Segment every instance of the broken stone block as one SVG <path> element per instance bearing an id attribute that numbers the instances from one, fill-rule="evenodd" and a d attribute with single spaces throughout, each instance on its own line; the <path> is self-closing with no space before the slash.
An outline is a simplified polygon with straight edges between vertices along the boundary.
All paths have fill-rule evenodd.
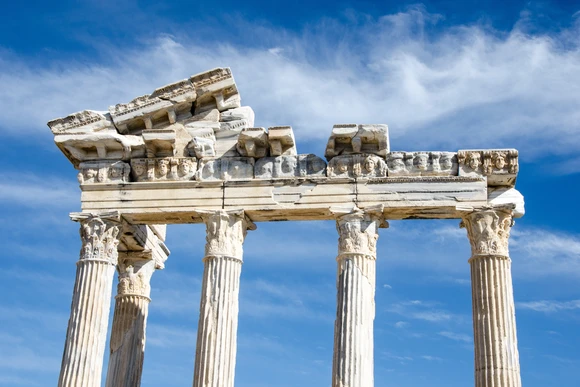
<path id="1" fill-rule="evenodd" d="M 278 126 L 276 127 L 270 127 L 268 130 L 268 134 L 270 146 L 270 156 L 292 155 L 296 155 L 297 153 L 293 131 L 291 126 Z"/>
<path id="2" fill-rule="evenodd" d="M 246 157 L 261 158 L 267 156 L 268 148 L 268 135 L 264 128 L 247 128 L 242 130 L 238 137 L 237 148 L 240 155 Z"/>

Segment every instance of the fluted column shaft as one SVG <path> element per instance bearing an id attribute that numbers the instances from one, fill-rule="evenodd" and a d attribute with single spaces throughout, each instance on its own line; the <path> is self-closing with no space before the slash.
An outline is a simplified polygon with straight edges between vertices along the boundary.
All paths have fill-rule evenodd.
<path id="1" fill-rule="evenodd" d="M 243 255 L 243 243 L 248 228 L 254 228 L 253 224 L 245 218 L 243 211 L 227 212 L 223 210 L 202 213 L 207 229 L 204 263 L 204 271 L 200 306 L 193 387 L 233 387 L 235 371 L 237 338 L 239 285 Z"/>
<path id="2" fill-rule="evenodd" d="M 337 258 L 338 267 L 337 280 L 337 313 L 335 322 L 332 387 L 370 387 L 374 386 L 373 324 L 375 313 L 375 274 L 377 230 L 380 224 L 379 218 L 360 211 L 356 211 L 337 217 L 337 229 L 339 233 L 339 252 Z"/>
<path id="3" fill-rule="evenodd" d="M 475 387 L 520 387 L 521 385 L 514 302 L 511 272 L 511 261 L 509 257 L 508 242 L 510 229 L 513 224 L 511 209 L 484 209 L 470 213 L 463 218 L 463 224 L 467 230 L 472 248 L 472 255 L 469 261 L 471 267 L 472 299 L 475 357 Z"/>
<path id="4" fill-rule="evenodd" d="M 80 232 L 82 241 L 82 246 L 78 263 L 66 339 L 58 387 L 91 387 L 100 386 L 109 314 L 114 273 L 117 262 L 117 249 L 119 230 L 118 215 L 105 216 L 101 217 L 83 213 L 78 214 L 71 214 L 71 218 L 81 222 Z"/>
<path id="5" fill-rule="evenodd" d="M 115 310 L 113 319 L 110 343 L 110 355 L 106 383 L 106 387 L 136 387 L 140 386 L 144 357 L 146 337 L 146 326 L 148 314 L 148 308 L 150 301 L 150 280 L 156 268 L 156 262 L 152 259 L 144 259 L 140 257 L 141 252 L 120 253 L 118 266 L 119 276 L 118 292 L 116 297 Z"/>

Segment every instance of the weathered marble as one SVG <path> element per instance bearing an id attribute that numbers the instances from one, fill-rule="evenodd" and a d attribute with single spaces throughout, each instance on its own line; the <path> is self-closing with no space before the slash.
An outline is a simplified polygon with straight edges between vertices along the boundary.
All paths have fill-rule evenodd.
<path id="1" fill-rule="evenodd" d="M 506 387 L 521 387 L 521 382 L 516 330 L 515 311 L 511 273 L 511 261 L 509 257 L 508 244 L 510 230 L 513 224 L 512 211 L 510 207 L 485 208 L 468 213 L 463 217 L 462 226 L 466 228 L 472 249 L 472 255 L 469 261 L 471 268 L 472 298 L 475 359 L 475 387 L 501 386 Z"/>
<path id="2" fill-rule="evenodd" d="M 222 180 L 226 181 L 233 180 L 249 180 L 253 179 L 254 171 L 254 159 L 249 157 L 225 157 L 227 158 L 215 159 L 203 159 L 200 161 L 199 168 L 196 174 L 196 179 L 200 181 L 215 181 Z"/>
<path id="3" fill-rule="evenodd" d="M 387 154 L 386 159 L 388 170 L 388 176 L 458 176 L 458 167 L 457 158 L 455 154 L 451 152 L 399 152 L 391 152 Z"/>
<path id="4" fill-rule="evenodd" d="M 119 161 L 115 162 L 99 161 L 93 161 L 91 162 L 84 162 L 79 164 L 79 172 L 77 175 L 77 179 L 80 184 L 111 183 L 125 183 L 129 182 L 130 167 L 127 163 Z"/>
<path id="5" fill-rule="evenodd" d="M 373 336 L 373 323 L 375 315 L 375 304 L 374 300 L 375 290 L 376 243 L 378 238 L 378 228 L 384 224 L 382 220 L 382 207 L 366 212 L 355 207 L 348 213 L 337 212 L 337 230 L 339 234 L 337 286 L 337 311 L 335 325 L 332 382 L 332 387 L 372 387 L 374 383 Z"/>
<path id="6" fill-rule="evenodd" d="M 327 173 L 329 178 L 362 178 L 383 177 L 387 177 L 387 167 L 385 161 L 381 158 L 375 155 L 367 154 L 354 154 L 352 155 L 345 155 L 333 157 L 328 164 L 328 169 Z"/>
<path id="7" fill-rule="evenodd" d="M 83 212 L 74 216 L 82 222 L 83 250 L 79 263 L 59 386 L 99 386 L 112 278 L 118 251 L 120 280 L 113 324 L 107 386 L 138 386 L 142 369 L 149 296 L 149 280 L 155 268 L 161 268 L 169 252 L 165 246 L 165 224 L 207 223 L 207 243 L 195 366 L 194 387 L 232 386 L 234 378 L 239 280 L 242 261 L 242 242 L 252 221 L 336 220 L 339 236 L 337 293 L 338 298 L 333 365 L 333 387 L 373 387 L 373 336 L 376 229 L 383 224 L 380 219 L 463 219 L 474 250 L 471 258 L 477 386 L 519 386 L 519 372 L 507 238 L 512 218 L 524 215 L 524 197 L 514 188 L 518 171 L 518 153 L 515 149 L 391 152 L 387 124 L 335 124 L 325 149 L 326 162 L 314 154 L 298 154 L 291 126 L 255 127 L 255 111 L 243 105 L 230 68 L 217 68 L 156 89 L 153 93 L 111 107 L 108 113 L 86 110 L 48 122 L 57 145 L 78 171 Z M 113 209 L 120 214 L 105 213 Z"/>
<path id="8" fill-rule="evenodd" d="M 353 124 L 338 124 L 333 126 L 332 132 L 326 147 L 325 156 L 329 161 L 334 157 L 340 155 L 366 153 L 374 154 L 380 156 L 385 157 L 389 150 L 388 126 L 380 124 L 365 124 L 361 125 Z"/>
<path id="9" fill-rule="evenodd" d="M 292 155 L 273 157 L 266 157 L 256 161 L 254 171 L 256 179 L 292 179 L 298 177 L 326 177 L 326 164 L 324 160 L 312 154 L 304 155 Z"/>
<path id="10" fill-rule="evenodd" d="M 295 143 L 294 133 L 291 126 L 277 126 L 268 128 L 268 133 L 270 149 L 270 155 L 274 157 L 284 155 L 296 155 L 297 151 Z"/>
<path id="11" fill-rule="evenodd" d="M 196 114 L 205 111 L 217 108 L 220 112 L 230 109 L 241 107 L 241 100 L 233 77 L 229 68 L 216 68 L 205 72 L 193 75 L 190 79 L 197 93 L 197 99 L 194 106 Z"/>
<path id="12" fill-rule="evenodd" d="M 243 255 L 243 243 L 248 229 L 255 229 L 254 224 L 246 218 L 243 211 L 234 211 L 228 212 L 221 210 L 201 213 L 207 229 L 202 290 L 195 362 L 193 387 L 233 387 L 235 370 L 237 338 L 238 304 L 240 277 Z"/>
<path id="13" fill-rule="evenodd" d="M 246 157 L 261 158 L 267 156 L 269 148 L 268 135 L 264 128 L 245 128 L 240 133 L 238 137 L 237 147 L 238 153 L 242 156 Z"/>
<path id="14" fill-rule="evenodd" d="M 194 178 L 197 167 L 197 160 L 194 158 L 188 158 L 166 157 L 167 158 L 131 159 L 131 168 L 133 181 L 139 182 L 148 181 L 164 181 L 191 180 Z"/>
<path id="15" fill-rule="evenodd" d="M 514 186 L 519 167 L 518 156 L 518 151 L 514 149 L 500 149 L 498 150 L 460 150 L 457 155 L 459 163 L 459 176 L 465 176 L 482 175 L 487 177 L 488 184 L 491 186 Z"/>
<path id="16" fill-rule="evenodd" d="M 82 244 L 77 270 L 70 316 L 58 385 L 60 387 L 92 387 L 101 385 L 101 373 L 105 348 L 110 304 L 114 272 L 118 257 L 117 246 L 119 242 L 119 213 L 109 213 L 98 215 L 94 215 L 86 213 L 73 213 L 70 218 L 81 223 L 80 231 Z"/>

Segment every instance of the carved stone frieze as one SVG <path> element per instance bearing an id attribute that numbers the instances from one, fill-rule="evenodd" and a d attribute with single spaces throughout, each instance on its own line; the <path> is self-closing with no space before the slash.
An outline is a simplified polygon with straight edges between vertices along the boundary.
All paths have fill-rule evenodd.
<path id="1" fill-rule="evenodd" d="M 255 170 L 254 174 L 256 179 L 284 179 L 300 177 L 326 177 L 326 164 L 324 160 L 313 154 L 306 154 L 304 155 L 290 155 L 274 157 L 267 157 L 257 160 L 255 164 Z"/>
<path id="2" fill-rule="evenodd" d="M 64 134 L 89 133 L 104 131 L 111 131 L 116 132 L 114 125 L 108 112 L 100 112 L 89 110 L 85 110 L 80 112 L 74 113 L 66 117 L 56 119 L 48 122 L 48 125 L 54 135 Z"/>
<path id="3" fill-rule="evenodd" d="M 485 208 L 480 210 L 476 210 L 463 216 L 460 226 L 466 228 L 471 245 L 472 251 L 472 257 L 483 255 L 499 255 L 509 257 L 508 243 L 511 228 L 514 224 L 513 217 L 513 212 L 511 209 L 499 208 Z"/>
<path id="4" fill-rule="evenodd" d="M 387 177 L 387 167 L 385 161 L 380 157 L 370 154 L 353 154 L 334 157 L 329 161 L 327 173 L 329 178 L 360 178 L 383 177 Z"/>
<path id="5" fill-rule="evenodd" d="M 222 180 L 226 181 L 233 180 L 251 180 L 254 176 L 254 159 L 249 157 L 224 157 L 217 159 L 203 159 L 200 161 L 199 168 L 196 174 L 196 179 L 199 181 L 218 181 Z"/>
<path id="6" fill-rule="evenodd" d="M 333 157 L 341 155 L 367 153 L 378 155 L 384 157 L 389 151 L 389 147 L 388 126 L 379 124 L 374 125 L 368 124 L 359 125 L 355 124 L 338 124 L 333 127 L 331 135 L 328 141 L 325 153 L 325 157 L 330 161 Z"/>
<path id="7" fill-rule="evenodd" d="M 492 186 L 514 186 L 519 167 L 518 156 L 518 151 L 514 149 L 501 149 L 499 150 L 461 150 L 457 153 L 459 164 L 459 176 L 465 176 L 480 175 L 487 176 L 488 184 Z"/>
<path id="8" fill-rule="evenodd" d="M 243 211 L 238 210 L 232 211 L 219 210 L 217 211 L 198 211 L 206 224 L 206 240 L 205 257 L 225 256 L 239 259 L 241 260 L 243 256 L 243 242 L 248 230 L 254 230 L 257 226 L 246 217 Z"/>
<path id="9" fill-rule="evenodd" d="M 79 184 L 110 183 L 129 183 L 130 168 L 129 164 L 119 161 L 115 162 L 99 161 L 93 161 L 91 162 L 86 162 L 80 163 L 77 177 Z"/>
<path id="10" fill-rule="evenodd" d="M 73 213 L 70 218 L 81 223 L 80 232 L 82 244 L 80 254 L 80 260 L 91 260 L 104 261 L 113 265 L 117 264 L 118 255 L 117 248 L 119 241 L 120 226 L 118 213 L 110 213 L 99 215 L 84 213 Z"/>
<path id="11" fill-rule="evenodd" d="M 131 168 L 133 180 L 138 182 L 149 181 L 155 181 L 168 180 L 172 181 L 183 180 L 193 180 L 197 167 L 197 160 L 194 158 L 167 157 L 165 158 L 131 159 Z"/>
<path id="12" fill-rule="evenodd" d="M 117 296 L 136 295 L 149 298 L 151 289 L 150 282 L 152 276 L 156 269 L 156 262 L 151 259 L 133 259 L 130 254 L 120 254 L 117 267 L 119 274 L 119 280 L 117 288 L 118 292 Z"/>
<path id="13" fill-rule="evenodd" d="M 241 100 L 233 77 L 229 68 L 216 68 L 190 77 L 190 81 L 192 82 L 197 93 L 197 99 L 195 103 L 195 112 L 197 113 L 216 108 L 221 112 L 228 109 L 237 108 L 241 107 Z"/>
<path id="14" fill-rule="evenodd" d="M 451 152 L 390 152 L 386 157 L 389 176 L 456 176 L 458 172 L 457 156 Z"/>

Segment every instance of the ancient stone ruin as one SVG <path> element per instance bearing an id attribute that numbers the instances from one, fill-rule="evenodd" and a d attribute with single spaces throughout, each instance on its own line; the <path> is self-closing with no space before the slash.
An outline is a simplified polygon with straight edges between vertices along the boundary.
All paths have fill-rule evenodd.
<path id="1" fill-rule="evenodd" d="M 508 241 L 514 218 L 523 215 L 523 197 L 514 187 L 518 170 L 518 151 L 511 149 L 406 152 L 391 150 L 387 124 L 338 124 L 332 128 L 323 158 L 298 152 L 291 126 L 255 127 L 253 109 L 243 105 L 230 68 L 217 68 L 157 89 L 129 102 L 110 107 L 108 113 L 87 110 L 48 122 L 56 143 L 78 171 L 83 212 L 70 214 L 73 220 L 80 222 L 81 248 L 59 382 L 59 387 L 100 387 L 114 272 L 118 271 L 119 281 L 115 304 L 106 387 L 140 386 L 145 346 L 145 330 L 150 298 L 150 280 L 155 270 L 162 269 L 170 251 L 164 245 L 166 224 L 206 223 L 207 239 L 193 383 L 195 387 L 234 387 L 239 286 L 243 258 L 242 247 L 247 231 L 256 229 L 255 222 L 305 220 L 335 220 L 338 234 L 337 318 L 335 324 L 332 381 L 333 387 L 373 387 L 373 335 L 376 246 L 379 228 L 388 226 L 389 219 L 459 218 L 472 246 L 471 267 L 475 356 L 475 386 L 521 386 Z"/>

